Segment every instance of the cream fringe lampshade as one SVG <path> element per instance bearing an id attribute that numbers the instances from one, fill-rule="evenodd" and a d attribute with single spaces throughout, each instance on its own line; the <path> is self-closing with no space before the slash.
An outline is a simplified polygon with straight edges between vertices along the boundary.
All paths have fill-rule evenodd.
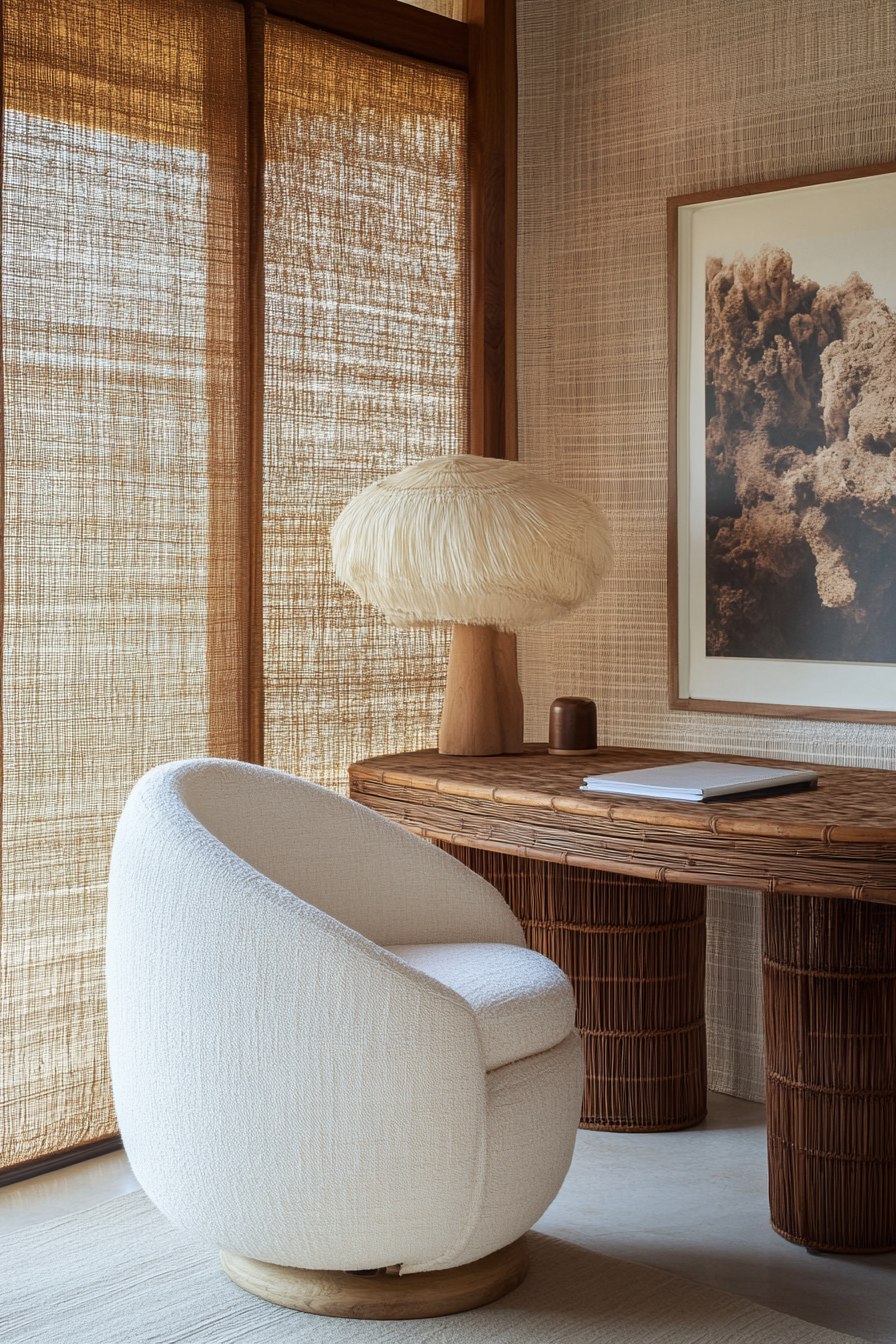
<path id="1" fill-rule="evenodd" d="M 586 496 L 535 476 L 518 463 L 470 456 L 430 458 L 370 486 L 350 501 L 332 529 L 331 540 L 336 574 L 366 601 L 378 607 L 392 624 L 403 627 L 452 622 L 454 630 L 439 741 L 440 752 L 455 755 L 505 754 L 522 751 L 522 699 L 516 673 L 515 647 L 511 632 L 537 626 L 569 614 L 593 596 L 613 561 L 609 525 L 599 508 Z"/>

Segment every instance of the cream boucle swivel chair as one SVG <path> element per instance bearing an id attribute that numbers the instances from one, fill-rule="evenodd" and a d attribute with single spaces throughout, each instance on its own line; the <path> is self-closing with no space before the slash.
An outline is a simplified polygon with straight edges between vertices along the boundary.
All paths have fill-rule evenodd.
<path id="1" fill-rule="evenodd" d="M 525 1276 L 523 1235 L 552 1201 L 569 1167 L 579 1114 L 583 1069 L 570 984 L 553 963 L 526 948 L 520 926 L 497 891 L 448 855 L 347 799 L 282 772 L 222 759 L 162 765 L 139 780 L 120 818 L 111 865 L 107 965 L 111 1062 L 116 1109 L 128 1157 L 149 1196 L 174 1223 L 219 1246 L 229 1277 L 272 1301 L 325 1314 L 396 1317 L 438 1315 L 495 1299 Z"/>

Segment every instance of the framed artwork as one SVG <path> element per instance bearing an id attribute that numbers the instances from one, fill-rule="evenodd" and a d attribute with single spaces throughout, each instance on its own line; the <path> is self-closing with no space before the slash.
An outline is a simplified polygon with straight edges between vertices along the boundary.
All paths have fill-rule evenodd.
<path id="1" fill-rule="evenodd" d="M 896 722 L 896 162 L 674 198 L 668 201 L 670 378 L 669 644 L 671 705 L 679 709 L 872 722 Z"/>

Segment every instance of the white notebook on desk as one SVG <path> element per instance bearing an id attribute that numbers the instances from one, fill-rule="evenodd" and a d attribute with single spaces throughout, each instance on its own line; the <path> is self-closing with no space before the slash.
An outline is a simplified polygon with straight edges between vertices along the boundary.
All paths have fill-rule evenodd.
<path id="1" fill-rule="evenodd" d="M 580 787 L 583 792 L 699 802 L 747 792 L 788 787 L 799 784 L 815 787 L 818 773 L 809 769 L 773 769 L 763 766 L 749 766 L 720 762 L 695 760 L 678 764 L 588 776 Z"/>

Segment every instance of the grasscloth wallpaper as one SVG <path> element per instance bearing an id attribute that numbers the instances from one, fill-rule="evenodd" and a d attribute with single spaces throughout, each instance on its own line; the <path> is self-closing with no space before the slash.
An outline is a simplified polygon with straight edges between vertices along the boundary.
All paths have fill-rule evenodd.
<path id="1" fill-rule="evenodd" d="M 603 504 L 615 529 L 616 568 L 598 601 L 567 623 L 519 639 L 528 739 L 546 738 L 548 704 L 559 694 L 589 695 L 598 703 L 601 741 L 896 768 L 896 727 L 674 712 L 668 708 L 666 661 L 666 197 L 896 158 L 896 0 L 518 0 L 519 124 L 519 242 L 518 303 L 520 458 L 543 474 L 589 492 Z"/>

